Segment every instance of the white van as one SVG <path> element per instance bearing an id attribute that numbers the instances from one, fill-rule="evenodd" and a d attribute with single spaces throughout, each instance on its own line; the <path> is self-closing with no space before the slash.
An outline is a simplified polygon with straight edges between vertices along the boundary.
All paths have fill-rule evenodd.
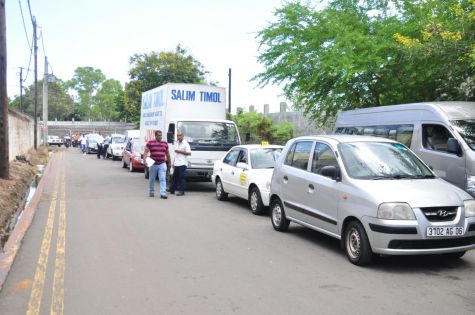
<path id="1" fill-rule="evenodd" d="M 429 102 L 425 103 L 418 103 L 376 107 L 339 112 L 335 125 L 334 133 L 339 134 L 348 134 L 384 137 L 396 140 L 411 148 L 420 158 L 434 170 L 437 175 L 449 182 L 465 190 L 475 197 L 475 102 Z"/>

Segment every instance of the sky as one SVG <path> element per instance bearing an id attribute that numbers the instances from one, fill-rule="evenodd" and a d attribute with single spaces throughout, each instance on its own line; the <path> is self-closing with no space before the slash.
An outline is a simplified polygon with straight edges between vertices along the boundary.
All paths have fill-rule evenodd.
<path id="1" fill-rule="evenodd" d="M 119 80 L 123 85 L 129 81 L 129 58 L 135 54 L 166 51 L 175 51 L 178 43 L 210 72 L 207 79 L 218 82 L 218 86 L 225 87 L 228 91 L 228 69 L 232 68 L 232 113 L 238 107 L 244 107 L 247 111 L 249 105 L 254 105 L 257 111 L 263 112 L 263 104 L 270 104 L 270 112 L 278 112 L 280 102 L 285 101 L 281 87 L 270 85 L 259 89 L 256 82 L 250 82 L 251 78 L 265 69 L 257 62 L 258 44 L 256 33 L 275 20 L 274 11 L 283 6 L 285 0 L 183 0 L 179 1 L 167 0 L 30 0 L 31 11 L 38 25 L 38 80 L 43 78 L 45 53 L 51 66 L 49 72 L 64 81 L 72 79 L 75 68 L 89 66 L 101 70 L 107 78 Z M 27 0 L 6 0 L 6 11 L 7 43 L 7 90 L 10 98 L 20 94 L 20 67 L 27 68 L 30 60 L 30 47 L 33 30 Z M 30 86 L 34 81 L 34 74 L 31 70 L 23 86 Z M 31 58 L 29 69 L 34 69 L 34 59 Z M 24 69 L 23 77 L 27 76 Z M 23 24 L 21 11 L 24 18 Z"/>

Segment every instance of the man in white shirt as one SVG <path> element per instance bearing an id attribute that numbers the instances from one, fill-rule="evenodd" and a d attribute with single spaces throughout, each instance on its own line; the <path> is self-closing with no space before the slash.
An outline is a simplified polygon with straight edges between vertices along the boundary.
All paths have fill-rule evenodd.
<path id="1" fill-rule="evenodd" d="M 173 164 L 174 168 L 173 174 L 170 186 L 170 193 L 174 194 L 177 189 L 176 196 L 184 196 L 186 171 L 188 163 L 187 157 L 191 154 L 191 149 L 189 143 L 184 139 L 184 135 L 182 131 L 178 130 L 177 133 L 177 137 L 178 141 L 176 143 L 175 155 Z"/>
<path id="2" fill-rule="evenodd" d="M 81 149 L 83 153 L 83 155 L 86 155 L 87 152 L 86 147 L 87 143 L 87 139 L 85 135 L 83 134 L 82 134 L 79 140 L 80 142 Z"/>

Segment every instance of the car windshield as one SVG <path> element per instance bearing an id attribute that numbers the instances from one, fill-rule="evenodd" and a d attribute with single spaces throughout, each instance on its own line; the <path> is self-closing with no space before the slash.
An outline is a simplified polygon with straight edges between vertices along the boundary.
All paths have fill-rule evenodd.
<path id="1" fill-rule="evenodd" d="M 251 167 L 254 169 L 259 169 L 274 168 L 276 162 L 282 150 L 281 148 L 261 148 L 257 149 L 252 149 L 250 152 Z"/>
<path id="2" fill-rule="evenodd" d="M 223 122 L 193 121 L 183 121 L 178 123 L 177 129 L 183 132 L 186 140 L 189 142 L 192 150 L 229 150 L 231 147 L 239 144 L 239 137 L 235 124 Z"/>
<path id="3" fill-rule="evenodd" d="M 115 144 L 121 144 L 125 142 L 125 136 L 121 136 L 117 137 L 113 136 L 115 137 L 112 137 L 112 142 L 110 143 Z"/>
<path id="4" fill-rule="evenodd" d="M 454 120 L 450 121 L 451 123 L 454 127 L 456 131 L 460 134 L 463 139 L 468 145 L 472 150 L 475 150 L 475 119 L 469 119 L 465 120 Z"/>
<path id="5" fill-rule="evenodd" d="M 381 179 L 398 179 L 409 178 L 414 179 L 433 178 L 434 176 L 430 169 L 426 166 L 405 146 L 398 143 L 376 142 L 355 142 L 351 143 L 343 143 L 338 145 L 339 150 L 348 175 L 353 178 L 374 180 Z"/>

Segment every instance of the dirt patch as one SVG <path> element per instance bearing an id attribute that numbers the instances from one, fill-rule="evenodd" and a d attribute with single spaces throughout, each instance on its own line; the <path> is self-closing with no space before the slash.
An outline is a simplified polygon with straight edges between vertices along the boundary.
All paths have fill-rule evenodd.
<path id="1" fill-rule="evenodd" d="M 37 150 L 31 149 L 26 156 L 18 156 L 16 160 L 10 162 L 10 180 L 0 179 L 0 248 L 3 248 L 3 244 L 8 238 L 10 227 L 12 220 L 16 220 L 16 216 L 24 206 L 29 188 L 36 174 L 36 165 L 46 165 L 49 156 L 48 149 L 42 145 Z"/>

